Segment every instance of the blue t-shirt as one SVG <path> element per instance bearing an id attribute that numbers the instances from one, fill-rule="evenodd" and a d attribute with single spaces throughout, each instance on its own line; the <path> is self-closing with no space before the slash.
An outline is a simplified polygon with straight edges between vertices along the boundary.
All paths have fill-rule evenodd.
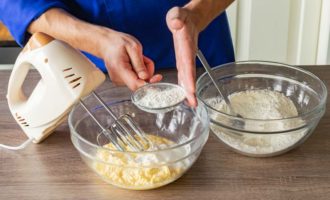
<path id="1" fill-rule="evenodd" d="M 143 53 L 154 61 L 157 69 L 171 67 L 175 67 L 175 60 L 174 47 L 171 33 L 166 24 L 166 15 L 169 9 L 175 6 L 182 6 L 189 2 L 188 0 L 159 0 L 155 1 L 147 0 L 14 0 L 1 0 L 0 5 L 0 19 L 9 29 L 11 33 L 19 44 L 23 46 L 30 36 L 27 32 L 27 28 L 31 22 L 37 18 L 48 9 L 55 7 L 63 9 L 77 17 L 88 22 L 106 27 L 132 35 L 140 41 L 143 47 Z M 203 51 L 211 66 L 216 66 L 225 63 L 234 61 L 234 52 L 226 13 L 223 13 L 214 20 L 199 36 L 199 48 Z M 101 70 L 105 71 L 104 62 L 99 58 L 85 52 L 86 56 L 94 62 Z"/>

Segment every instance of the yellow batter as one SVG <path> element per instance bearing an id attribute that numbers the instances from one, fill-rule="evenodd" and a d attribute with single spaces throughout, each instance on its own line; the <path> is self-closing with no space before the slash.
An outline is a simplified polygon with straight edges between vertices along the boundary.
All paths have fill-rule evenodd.
<path id="1" fill-rule="evenodd" d="M 125 188 L 139 190 L 156 188 L 169 183 L 173 181 L 183 174 L 184 170 L 184 167 L 179 165 L 171 166 L 167 165 L 163 165 L 155 167 L 144 167 L 151 159 L 154 164 L 155 159 L 159 159 L 155 155 L 149 154 L 128 154 L 117 152 L 119 153 L 111 153 L 105 150 L 98 150 L 97 157 L 101 160 L 105 162 L 105 163 L 95 161 L 94 166 L 93 166 L 97 173 L 103 177 L 107 181 L 114 185 Z M 151 135 L 146 136 L 155 144 L 160 145 L 172 145 L 173 142 L 164 138 L 157 136 Z M 111 149 L 115 149 L 114 145 L 110 143 L 103 146 L 103 147 Z M 126 146 L 126 150 L 130 150 L 130 148 Z"/>

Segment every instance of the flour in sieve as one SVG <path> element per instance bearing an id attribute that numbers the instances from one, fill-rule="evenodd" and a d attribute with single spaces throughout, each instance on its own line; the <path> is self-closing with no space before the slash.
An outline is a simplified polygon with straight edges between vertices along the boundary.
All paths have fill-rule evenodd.
<path id="1" fill-rule="evenodd" d="M 151 88 L 145 91 L 145 93 L 143 97 L 136 102 L 139 105 L 144 107 L 153 108 L 161 108 L 171 106 L 176 104 L 180 102 L 184 99 L 185 99 L 185 95 L 184 91 L 180 88 L 176 87 L 172 88 L 163 90 L 155 88 Z"/>
<path id="2" fill-rule="evenodd" d="M 252 91 L 247 91 L 235 93 L 229 96 L 233 110 L 245 118 L 264 120 L 275 119 L 280 119 L 298 116 L 297 109 L 292 101 L 287 97 L 281 93 L 275 91 L 265 90 L 250 90 Z M 257 154 L 270 154 L 284 150 L 290 147 L 300 140 L 306 133 L 308 129 L 301 129 L 287 133 L 275 134 L 262 134 L 245 133 L 241 137 L 230 133 L 222 127 L 212 124 L 211 127 L 212 131 L 225 143 L 233 148 L 246 153 Z M 296 127 L 302 121 L 299 119 L 297 120 L 279 121 L 275 123 L 265 124 L 260 125 L 260 122 L 250 121 L 246 121 L 244 125 L 245 130 L 249 130 L 259 128 L 258 131 L 265 132 L 264 133 L 282 130 L 289 130 Z M 230 112 L 224 101 L 217 102 L 216 99 L 209 99 L 209 103 L 216 109 L 225 112 Z M 222 120 L 220 116 L 210 116 L 217 121 L 221 121 Z"/>

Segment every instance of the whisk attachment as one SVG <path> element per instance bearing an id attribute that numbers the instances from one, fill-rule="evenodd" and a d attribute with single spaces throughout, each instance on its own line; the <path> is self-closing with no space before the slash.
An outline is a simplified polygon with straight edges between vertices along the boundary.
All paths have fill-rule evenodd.
<path id="1" fill-rule="evenodd" d="M 117 117 L 105 102 L 93 91 L 92 94 L 100 103 L 110 115 L 113 119 L 115 121 L 107 128 L 103 126 L 92 112 L 90 111 L 82 100 L 79 101 L 81 105 L 96 123 L 100 127 L 102 131 L 101 132 L 106 138 L 110 140 L 117 150 L 121 151 L 125 151 L 127 146 L 134 151 L 144 151 L 153 145 L 146 135 L 146 134 L 137 124 L 129 114 L 127 114 Z"/>

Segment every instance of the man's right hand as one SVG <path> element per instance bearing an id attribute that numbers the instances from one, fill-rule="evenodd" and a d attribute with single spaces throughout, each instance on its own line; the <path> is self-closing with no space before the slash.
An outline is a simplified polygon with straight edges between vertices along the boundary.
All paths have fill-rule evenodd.
<path id="1" fill-rule="evenodd" d="M 108 34 L 103 35 L 99 41 L 101 43 L 99 44 L 101 52 L 100 53 L 105 63 L 110 76 L 112 81 L 116 84 L 120 85 L 124 84 L 128 86 L 131 90 L 135 90 L 148 82 L 152 83 L 159 82 L 163 77 L 159 74 L 154 75 L 154 65 L 153 61 L 149 58 L 143 55 L 142 46 L 138 40 L 132 36 L 127 34 L 107 29 Z"/>

